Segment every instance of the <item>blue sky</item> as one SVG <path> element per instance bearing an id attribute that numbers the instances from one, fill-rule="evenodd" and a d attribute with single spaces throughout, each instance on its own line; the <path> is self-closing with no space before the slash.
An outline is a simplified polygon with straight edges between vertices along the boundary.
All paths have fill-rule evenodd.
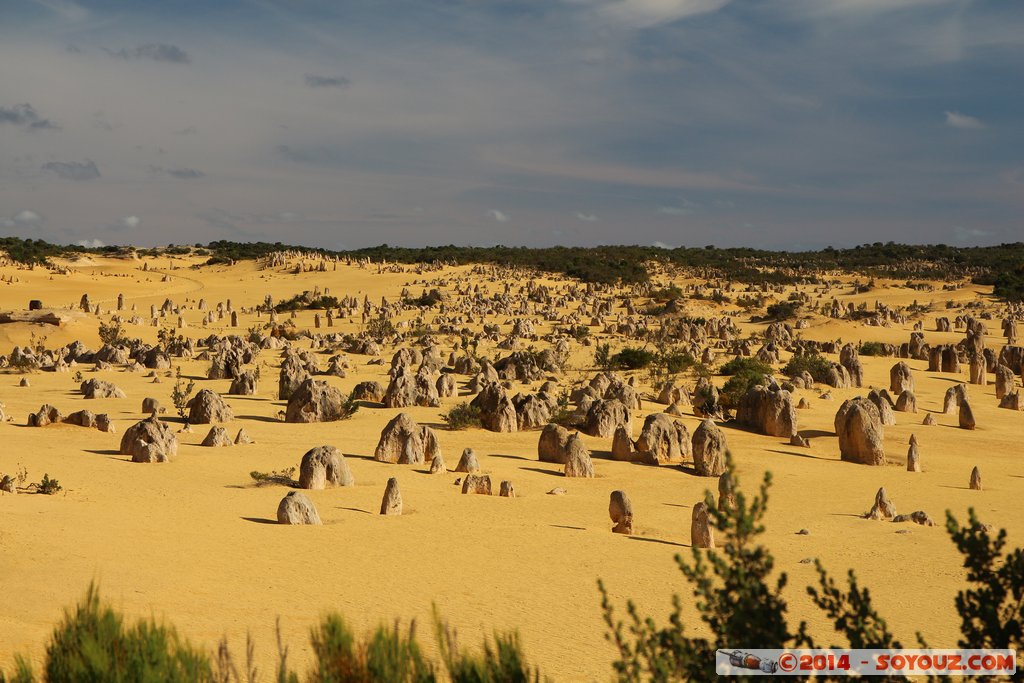
<path id="1" fill-rule="evenodd" d="M 799 249 L 893 240 L 920 243 L 991 244 L 1024 239 L 1024 3 L 1020 0 L 433 0 L 175 0 L 0 0 L 0 232 L 64 242 L 162 244 L 228 239 L 282 241 L 335 248 L 390 244 L 637 244 L 745 246 Z"/>

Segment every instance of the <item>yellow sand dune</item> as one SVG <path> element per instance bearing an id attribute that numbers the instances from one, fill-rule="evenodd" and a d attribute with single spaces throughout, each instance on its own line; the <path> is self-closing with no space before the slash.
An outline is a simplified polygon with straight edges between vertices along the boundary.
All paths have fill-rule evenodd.
<path id="1" fill-rule="evenodd" d="M 155 396 L 171 413 L 172 378 L 81 366 L 68 373 L 34 373 L 28 387 L 19 387 L 20 374 L 0 373 L 0 400 L 14 420 L 0 425 L 0 474 L 25 468 L 33 482 L 47 472 L 67 489 L 58 495 L 0 495 L 0 577 L 5 588 L 0 610 L 0 663 L 24 652 L 39 661 L 48 631 L 94 579 L 106 598 L 131 615 L 166 617 L 194 641 L 212 646 L 225 633 L 238 650 L 251 629 L 262 668 L 269 670 L 276 655 L 273 631 L 277 617 L 294 661 L 303 667 L 309 658 L 308 631 L 321 615 L 337 609 L 360 629 L 397 618 L 418 620 L 422 634 L 429 633 L 432 604 L 458 628 L 462 645 L 474 646 L 491 631 L 518 628 L 530 658 L 556 680 L 608 680 L 613 650 L 605 640 L 595 580 L 602 578 L 620 605 L 628 597 L 661 619 L 669 612 L 672 592 L 690 596 L 672 556 L 688 552 L 691 507 L 717 480 L 696 478 L 674 467 L 651 467 L 608 460 L 609 439 L 583 438 L 595 455 L 596 479 L 566 480 L 559 466 L 537 462 L 537 432 L 498 434 L 480 430 L 446 431 L 439 415 L 463 398 L 444 399 L 441 408 L 409 408 L 416 421 L 434 426 L 450 468 L 464 447 L 472 447 L 492 479 L 513 481 L 518 498 L 461 496 L 455 473 L 430 477 L 425 468 L 377 463 L 371 457 L 381 429 L 397 410 L 367 407 L 345 422 L 285 425 L 276 416 L 285 404 L 276 399 L 278 352 L 264 351 L 259 357 L 262 379 L 258 397 L 226 396 L 236 416 L 228 432 L 244 427 L 257 443 L 220 449 L 198 447 L 207 427 L 183 434 L 177 460 L 161 465 L 132 464 L 116 453 L 122 432 L 141 417 L 142 398 Z M 875 468 L 841 462 L 831 423 L 841 400 L 868 390 L 834 390 L 832 402 L 804 390 L 812 408 L 799 411 L 800 429 L 811 434 L 811 449 L 792 448 L 786 441 L 725 426 L 743 487 L 752 492 L 767 470 L 774 474 L 765 539 L 791 581 L 786 593 L 794 617 L 806 619 L 820 641 L 834 640 L 830 627 L 811 604 L 804 589 L 817 578 L 809 558 L 819 558 L 836 576 L 853 567 L 900 639 L 911 644 L 918 630 L 936 647 L 955 646 L 959 631 L 952 598 L 964 583 L 960 561 L 941 523 L 948 508 L 962 520 L 972 505 L 987 523 L 1009 528 L 1011 544 L 1024 542 L 1020 437 L 1024 415 L 997 408 L 993 387 L 970 387 L 979 430 L 959 430 L 954 415 L 937 415 L 937 426 L 921 426 L 925 411 L 940 411 L 942 395 L 956 378 L 926 371 L 926 363 L 909 361 L 916 375 L 919 414 L 896 413 L 897 425 L 884 433 L 890 466 Z M 97 322 L 107 320 L 120 292 L 144 319 L 167 298 L 194 306 L 185 313 L 185 335 L 240 333 L 267 320 L 243 313 L 237 330 L 221 322 L 204 329 L 193 303 L 200 298 L 251 308 L 271 294 L 276 301 L 315 287 L 341 295 L 397 298 L 404 285 L 418 296 L 425 278 L 466 276 L 469 267 L 447 268 L 441 273 L 385 273 L 349 266 L 300 274 L 261 269 L 253 262 L 190 269 L 201 259 L 165 257 L 135 261 L 95 257 L 93 262 L 68 262 L 69 275 L 10 267 L 0 268 L 0 310 L 23 310 L 32 298 L 54 307 L 75 307 L 84 292 L 105 312 L 61 325 L 0 324 L 0 353 L 44 335 L 49 348 L 76 340 L 98 349 Z M 324 443 L 338 447 L 349 460 L 357 486 L 308 492 L 324 521 L 323 527 L 289 527 L 273 523 L 278 502 L 288 488 L 254 487 L 248 473 L 297 466 L 305 450 Z M 118 434 L 66 425 L 26 428 L 25 417 L 47 402 L 66 413 L 84 408 L 112 415 Z M 904 342 L 911 326 L 876 328 L 819 318 L 803 333 L 806 338 Z M 891 285 L 867 294 L 841 297 L 841 301 L 934 302 L 940 316 L 947 301 L 985 299 L 981 288 L 921 293 Z M 933 528 L 862 520 L 879 486 L 885 486 L 900 513 L 923 509 L 941 524 Z M 627 490 L 636 514 L 636 536 L 613 535 L 606 507 L 613 489 Z M 346 392 L 361 380 L 387 381 L 388 348 L 384 365 L 368 365 L 368 356 L 349 354 L 353 367 L 346 378 L 326 378 Z M 85 400 L 73 379 L 74 372 L 115 382 L 129 398 Z M 396 518 L 376 515 L 387 478 L 398 477 L 407 513 Z M 592 350 L 575 344 L 567 381 L 592 377 Z M 892 358 L 864 358 L 867 385 L 887 386 Z M 230 381 L 204 379 L 208 362 L 183 361 L 182 373 L 223 394 Z M 906 473 L 903 460 L 911 433 L 919 439 L 924 473 Z M 985 491 L 968 490 L 969 474 L 976 464 L 984 474 Z M 155 341 L 156 327 L 126 325 L 127 334 Z M 358 318 L 337 321 L 332 331 L 356 333 L 362 327 Z M 929 342 L 958 340 L 962 334 L 925 332 Z M 313 312 L 300 312 L 296 324 L 312 328 Z M 700 422 L 689 414 L 682 419 L 691 432 Z M 559 485 L 568 489 L 564 496 L 545 495 Z M 665 408 L 645 401 L 643 414 Z M 691 609 L 690 629 L 703 629 Z M 993 321 L 989 345 L 1000 343 Z M 494 292 L 504 285 L 479 280 Z"/>

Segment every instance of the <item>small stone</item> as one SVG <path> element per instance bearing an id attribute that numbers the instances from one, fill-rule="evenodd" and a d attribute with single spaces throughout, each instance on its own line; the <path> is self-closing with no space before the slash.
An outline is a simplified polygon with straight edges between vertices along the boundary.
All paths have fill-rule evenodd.
<path id="1" fill-rule="evenodd" d="M 499 496 L 502 497 L 514 498 L 516 495 L 512 482 L 507 480 L 503 480 L 500 484 Z"/>
<path id="2" fill-rule="evenodd" d="M 879 520 L 893 519 L 896 514 L 896 507 L 888 497 L 884 487 L 877 491 L 874 505 L 869 512 L 865 514 L 866 519 Z"/>
<path id="3" fill-rule="evenodd" d="M 476 473 L 480 471 L 480 467 L 474 452 L 472 448 L 465 448 L 455 471 L 462 473 Z"/>
<path id="4" fill-rule="evenodd" d="M 810 531 L 805 528 L 801 528 L 797 533 L 797 535 L 810 535 Z"/>
<path id="5" fill-rule="evenodd" d="M 322 523 L 317 511 L 311 500 L 303 493 L 299 491 L 291 491 L 281 500 L 277 512 L 278 523 L 293 525 L 318 525 Z"/>
<path id="6" fill-rule="evenodd" d="M 971 490 L 982 490 L 982 483 L 980 471 L 976 465 L 972 470 L 970 478 L 970 483 L 969 485 Z"/>
<path id="7" fill-rule="evenodd" d="M 467 474 L 463 481 L 462 490 L 462 494 L 492 495 L 492 487 L 491 480 L 489 475 Z"/>
<path id="8" fill-rule="evenodd" d="M 913 522 L 923 526 L 935 526 L 934 522 L 926 512 L 922 511 L 916 511 L 909 514 L 903 514 L 894 516 L 892 520 L 895 523 Z"/>
<path id="9" fill-rule="evenodd" d="M 388 480 L 382 502 L 380 512 L 381 515 L 397 516 L 402 514 L 403 506 L 403 502 L 397 479 L 393 477 Z"/>
<path id="10" fill-rule="evenodd" d="M 562 487 L 557 487 L 548 491 L 546 495 L 565 495 L 568 491 Z"/>
<path id="11" fill-rule="evenodd" d="M 609 513 L 611 520 L 614 524 L 612 531 L 615 533 L 619 533 L 628 535 L 632 533 L 632 529 L 633 513 L 630 499 L 624 491 L 620 490 L 615 490 L 610 494 Z"/>
<path id="12" fill-rule="evenodd" d="M 736 503 L 733 480 L 729 471 L 725 471 L 719 478 L 718 487 L 719 494 L 718 503 L 718 510 L 723 512 L 735 509 Z"/>
<path id="13" fill-rule="evenodd" d="M 699 502 L 693 506 L 691 521 L 691 546 L 697 548 L 715 548 L 713 532 L 707 506 L 705 502 Z"/>
<path id="14" fill-rule="evenodd" d="M 224 447 L 232 445 L 232 441 L 224 428 L 219 426 L 213 426 L 200 445 L 210 447 Z"/>

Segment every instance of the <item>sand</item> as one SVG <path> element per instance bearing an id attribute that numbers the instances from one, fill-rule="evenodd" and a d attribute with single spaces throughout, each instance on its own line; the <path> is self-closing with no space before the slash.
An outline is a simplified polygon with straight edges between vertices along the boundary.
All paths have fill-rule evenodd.
<path id="1" fill-rule="evenodd" d="M 176 461 L 158 465 L 133 464 L 116 453 L 122 432 L 141 417 L 142 398 L 152 395 L 170 410 L 173 379 L 160 372 L 162 382 L 118 368 L 95 372 L 89 364 L 64 373 L 33 373 L 28 388 L 19 387 L 20 374 L 0 373 L 0 398 L 15 421 L 0 424 L 0 473 L 26 468 L 32 482 L 48 473 L 66 488 L 58 495 L 0 495 L 0 576 L 6 589 L 0 608 L 0 666 L 9 666 L 15 652 L 40 662 L 46 638 L 65 608 L 80 599 L 90 581 L 98 582 L 105 598 L 129 615 L 171 620 L 192 642 L 211 647 L 224 635 L 240 653 L 251 630 L 261 667 L 269 673 L 275 661 L 275 619 L 298 667 L 309 664 L 308 630 L 327 612 L 340 611 L 360 631 L 397 618 L 414 619 L 432 652 L 432 607 L 458 628 L 462 645 L 476 647 L 492 631 L 518 628 L 530 659 L 556 680 L 609 680 L 613 649 L 605 640 L 596 581 L 601 577 L 620 606 L 629 598 L 663 622 L 675 592 L 690 606 L 692 596 L 672 557 L 688 553 L 691 506 L 717 484 L 668 466 L 657 468 L 609 460 L 610 439 L 583 438 L 596 457 L 594 480 L 564 479 L 560 466 L 537 462 L 537 432 L 498 434 L 481 430 L 447 431 L 438 416 L 465 397 L 443 399 L 441 408 L 408 408 L 415 420 L 434 427 L 451 468 L 464 447 L 472 447 L 493 481 L 512 480 L 516 499 L 460 495 L 456 473 L 430 477 L 425 468 L 377 463 L 371 457 L 381 429 L 397 411 L 366 406 L 350 420 L 324 424 L 284 424 L 277 418 L 277 352 L 264 351 L 257 361 L 264 366 L 258 397 L 226 396 L 235 414 L 229 433 L 244 427 L 257 443 L 220 449 L 198 447 L 208 428 L 200 425 L 183 435 Z M 962 520 L 972 505 L 986 522 L 1008 529 L 1014 546 L 1022 542 L 1020 437 L 1024 414 L 997 409 L 993 386 L 969 388 L 979 428 L 973 433 L 956 428 L 956 415 L 940 415 L 942 395 L 954 380 L 912 360 L 920 413 L 896 413 L 897 425 L 884 431 L 890 466 L 873 468 L 841 462 L 831 422 L 842 400 L 888 384 L 888 369 L 897 359 L 864 357 L 865 389 L 834 390 L 832 402 L 804 390 L 812 408 L 799 411 L 800 429 L 812 439 L 810 450 L 724 425 L 744 490 L 753 491 L 767 470 L 774 475 L 765 539 L 790 581 L 785 593 L 793 618 L 807 620 L 819 642 L 842 644 L 805 594 L 817 576 L 808 558 L 818 558 L 839 578 L 852 567 L 897 636 L 910 645 L 919 630 L 933 647 L 952 647 L 959 637 L 953 597 L 964 585 L 962 565 L 942 524 L 947 508 Z M 0 285 L 0 309 L 22 309 L 35 297 L 52 307 L 75 306 L 84 291 L 109 314 L 119 292 L 147 318 L 150 304 L 232 300 L 235 307 L 254 307 L 270 292 L 276 301 L 317 286 L 332 293 L 395 299 L 406 284 L 415 296 L 439 273 L 385 273 L 343 265 L 322 274 L 261 271 L 254 262 L 189 270 L 197 258 L 149 259 L 150 273 L 139 270 L 143 262 L 96 257 L 63 275 L 6 266 L 0 273 L 19 282 Z M 357 486 L 308 492 L 325 523 L 321 528 L 276 525 L 276 507 L 287 487 L 254 487 L 248 473 L 297 466 L 304 451 L 323 443 L 339 447 L 350 463 Z M 924 293 L 881 282 L 873 293 L 839 297 L 842 301 L 937 302 L 925 325 L 928 342 L 957 341 L 963 334 L 928 332 L 946 300 L 986 300 L 984 287 Z M 21 323 L 0 324 L 0 351 L 44 334 L 48 348 L 77 339 L 98 349 L 97 318 L 92 315 L 59 328 Z M 66 414 L 84 408 L 112 415 L 118 434 L 71 426 L 24 427 L 26 415 L 48 401 Z M 912 327 L 875 328 L 817 318 L 805 338 L 906 342 Z M 862 520 L 879 486 L 885 486 L 899 513 L 925 509 L 940 525 L 933 528 Z M 614 489 L 627 490 L 635 511 L 635 536 L 611 534 L 607 498 Z M 383 365 L 367 365 L 368 356 L 348 354 L 353 366 L 346 378 L 325 378 L 346 392 L 366 378 L 385 383 L 389 348 Z M 74 372 L 115 382 L 129 398 L 85 400 L 73 379 Z M 194 307 L 185 313 L 187 335 L 240 332 L 267 319 L 244 314 L 236 331 L 221 323 L 204 328 Z M 398 477 L 405 503 L 401 518 L 376 515 L 388 477 Z M 592 377 L 592 349 L 576 346 L 563 382 Z M 182 373 L 223 394 L 230 381 L 205 379 L 206 362 L 184 361 Z M 918 437 L 924 473 L 904 471 L 909 435 Z M 977 464 L 983 474 L 985 491 L 968 490 L 970 471 Z M 155 327 L 127 325 L 129 335 L 155 340 Z M 331 331 L 357 332 L 359 319 L 339 321 Z M 665 407 L 646 400 L 633 437 L 646 414 Z M 990 322 L 989 345 L 999 345 L 998 321 Z M 312 328 L 313 312 L 301 312 L 296 322 Z M 928 410 L 936 412 L 937 426 L 919 424 Z M 704 632 L 692 608 L 687 628 Z M 681 419 L 692 432 L 700 421 L 689 413 Z M 444 277 L 467 273 L 464 267 L 444 269 Z M 559 485 L 568 491 L 563 497 L 545 494 Z M 693 312 L 714 310 L 695 301 Z"/>

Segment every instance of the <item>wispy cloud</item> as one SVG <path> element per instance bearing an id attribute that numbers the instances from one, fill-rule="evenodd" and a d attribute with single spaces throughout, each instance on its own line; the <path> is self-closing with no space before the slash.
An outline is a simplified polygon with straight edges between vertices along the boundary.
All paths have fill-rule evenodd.
<path id="1" fill-rule="evenodd" d="M 970 228 L 956 225 L 953 229 L 953 235 L 957 242 L 964 243 L 970 243 L 977 242 L 991 236 L 991 231 L 978 228 Z"/>
<path id="2" fill-rule="evenodd" d="M 161 43 L 150 43 L 131 48 L 122 48 L 118 50 L 105 49 L 112 56 L 127 60 L 148 60 L 179 64 L 191 64 L 191 59 L 187 52 L 177 45 Z"/>
<path id="3" fill-rule="evenodd" d="M 167 175 L 179 179 L 196 179 L 205 177 L 205 173 L 199 170 L 191 168 L 169 168 L 158 166 L 151 166 L 150 171 L 157 174 Z"/>
<path id="4" fill-rule="evenodd" d="M 42 223 L 44 219 L 40 214 L 34 211 L 26 209 L 19 212 L 13 216 L 13 222 L 23 225 L 36 225 Z"/>
<path id="5" fill-rule="evenodd" d="M 29 130 L 56 130 L 60 128 L 47 118 L 43 118 L 31 104 L 24 103 L 22 104 L 17 104 L 11 107 L 0 107 L 0 123 L 5 123 L 23 127 Z"/>
<path id="6" fill-rule="evenodd" d="M 36 4 L 48 9 L 67 21 L 76 22 L 82 22 L 89 18 L 90 14 L 88 10 L 82 6 L 70 0 L 32 0 Z"/>
<path id="7" fill-rule="evenodd" d="M 575 216 L 578 220 L 586 222 L 596 222 L 599 220 L 597 216 L 593 214 L 581 212 L 576 212 Z"/>
<path id="8" fill-rule="evenodd" d="M 317 75 L 306 73 L 305 80 L 306 85 L 312 88 L 343 88 L 348 86 L 352 83 L 349 78 L 342 76 L 327 76 Z"/>
<path id="9" fill-rule="evenodd" d="M 497 209 L 492 209 L 487 212 L 487 214 L 492 220 L 503 223 L 508 222 L 512 219 L 510 216 L 502 211 Z"/>
<path id="10" fill-rule="evenodd" d="M 54 173 L 63 179 L 72 180 L 92 180 L 102 177 L 96 163 L 88 159 L 83 162 L 49 162 L 43 165 L 41 169 Z"/>
<path id="11" fill-rule="evenodd" d="M 687 18 L 693 16 L 714 12 L 728 5 L 731 0 L 572 0 L 573 4 L 582 4 L 590 7 L 602 19 L 631 28 L 646 28 Z"/>
<path id="12" fill-rule="evenodd" d="M 45 218 L 37 212 L 29 209 L 24 209 L 9 217 L 0 218 L 0 227 L 7 229 L 21 227 L 38 226 L 45 222 Z"/>
<path id="13" fill-rule="evenodd" d="M 658 208 L 658 213 L 662 215 L 673 216 L 688 216 L 693 214 L 694 212 L 693 208 L 686 206 L 663 206 Z"/>
<path id="14" fill-rule="evenodd" d="M 944 111 L 946 125 L 959 129 L 976 130 L 985 128 L 985 124 L 977 118 L 955 111 Z"/>
<path id="15" fill-rule="evenodd" d="M 77 242 L 78 245 L 87 248 L 100 248 L 106 246 L 104 242 L 96 238 L 90 239 L 84 239 Z"/>
<path id="16" fill-rule="evenodd" d="M 123 218 L 119 220 L 119 226 L 130 229 L 134 229 L 140 226 L 142 221 L 138 216 L 134 215 L 130 215 Z"/>

